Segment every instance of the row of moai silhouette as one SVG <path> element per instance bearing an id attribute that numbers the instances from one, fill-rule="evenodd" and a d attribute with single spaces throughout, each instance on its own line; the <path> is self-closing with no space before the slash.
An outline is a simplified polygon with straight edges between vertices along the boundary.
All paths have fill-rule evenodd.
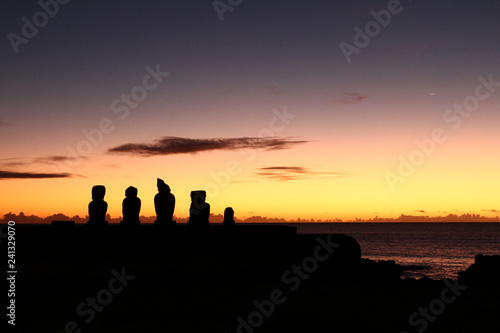
<path id="1" fill-rule="evenodd" d="M 176 225 L 176 221 L 173 220 L 173 216 L 175 207 L 175 197 L 171 192 L 170 188 L 163 180 L 158 178 L 157 181 L 158 192 L 154 198 L 156 217 L 155 225 L 162 226 L 169 226 Z M 206 201 L 206 191 L 201 190 L 191 191 L 191 203 L 189 211 L 190 213 L 188 224 L 197 227 L 209 226 L 210 206 Z M 106 216 L 108 206 L 104 198 L 106 190 L 103 185 L 95 185 L 92 189 L 92 200 L 88 206 L 89 217 L 88 226 L 102 226 L 107 225 Z M 120 223 L 124 226 L 136 226 L 140 224 L 139 214 L 141 207 L 141 200 L 137 197 L 138 192 L 137 188 L 130 186 L 125 191 L 125 198 L 122 204 L 123 221 Z M 231 207 L 227 207 L 224 212 L 224 225 L 231 226 L 235 224 L 234 217 L 234 212 Z"/>

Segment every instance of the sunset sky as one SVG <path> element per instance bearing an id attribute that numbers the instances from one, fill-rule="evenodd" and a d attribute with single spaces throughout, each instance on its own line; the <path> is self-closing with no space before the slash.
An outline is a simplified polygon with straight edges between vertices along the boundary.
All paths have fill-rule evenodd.
<path id="1" fill-rule="evenodd" d="M 109 215 L 119 217 L 126 187 L 135 186 L 142 201 L 141 215 L 154 215 L 153 197 L 157 193 L 156 178 L 162 178 L 171 188 L 177 200 L 175 216 L 187 217 L 191 190 L 205 189 L 214 214 L 220 214 L 230 205 L 238 218 L 256 215 L 288 218 L 345 219 L 398 216 L 402 214 L 431 215 L 473 213 L 492 217 L 500 214 L 500 2 L 492 0 L 308 1 L 221 0 L 123 1 L 42 1 L 51 15 L 41 14 L 42 6 L 35 1 L 11 0 L 0 3 L 0 24 L 3 37 L 0 47 L 0 215 L 10 212 L 45 216 L 57 213 L 85 216 L 93 185 L 105 184 Z"/>

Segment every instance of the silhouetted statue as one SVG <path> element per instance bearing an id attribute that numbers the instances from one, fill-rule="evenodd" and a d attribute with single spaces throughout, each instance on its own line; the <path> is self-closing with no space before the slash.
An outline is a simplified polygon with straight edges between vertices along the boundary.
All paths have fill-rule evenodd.
<path id="1" fill-rule="evenodd" d="M 89 203 L 88 208 L 89 218 L 88 225 L 98 226 L 103 225 L 107 225 L 107 221 L 105 219 L 106 214 L 108 206 L 104 199 L 105 194 L 106 190 L 103 185 L 95 185 L 92 189 L 92 201 Z"/>
<path id="2" fill-rule="evenodd" d="M 125 194 L 126 198 L 123 200 L 122 207 L 123 218 L 122 225 L 127 226 L 134 226 L 140 224 L 139 215 L 141 207 L 141 200 L 137 196 L 138 191 L 137 188 L 130 186 L 125 190 Z"/>
<path id="3" fill-rule="evenodd" d="M 157 181 L 158 192 L 155 196 L 154 201 L 157 218 L 154 224 L 161 225 L 172 225 L 176 223 L 173 219 L 173 215 L 175 207 L 175 196 L 171 192 L 170 188 L 163 180 L 158 178 Z"/>
<path id="4" fill-rule="evenodd" d="M 223 225 L 226 226 L 233 226 L 235 225 L 234 216 L 234 210 L 231 208 L 233 207 L 227 207 L 224 211 L 224 216 Z"/>
<path id="5" fill-rule="evenodd" d="M 209 226 L 210 206 L 206 201 L 206 191 L 200 190 L 197 191 L 192 191 L 191 194 L 190 217 L 188 223 L 189 225 L 196 226 Z"/>

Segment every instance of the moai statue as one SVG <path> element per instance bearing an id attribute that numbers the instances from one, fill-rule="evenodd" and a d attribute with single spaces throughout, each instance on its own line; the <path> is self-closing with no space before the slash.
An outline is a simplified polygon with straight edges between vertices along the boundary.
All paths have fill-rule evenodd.
<path id="1" fill-rule="evenodd" d="M 188 224 L 196 227 L 207 226 L 209 225 L 210 205 L 206 201 L 206 191 L 202 190 L 198 190 L 196 191 L 192 191 L 191 194 L 190 216 L 189 219 Z"/>
<path id="2" fill-rule="evenodd" d="M 175 206 L 175 196 L 171 192 L 170 188 L 163 180 L 158 178 L 157 181 L 158 192 L 155 196 L 154 201 L 157 218 L 154 225 L 174 225 L 177 223 L 173 221 L 173 217 Z"/>
<path id="3" fill-rule="evenodd" d="M 227 207 L 224 211 L 224 215 L 223 226 L 227 226 L 230 227 L 235 225 L 234 216 L 234 210 L 231 208 L 233 207 Z"/>
<path id="4" fill-rule="evenodd" d="M 95 185 L 92 189 L 92 201 L 89 203 L 88 208 L 89 219 L 88 224 L 90 226 L 100 226 L 107 225 L 108 222 L 105 219 L 106 214 L 108 206 L 104 199 L 105 194 L 106 190 L 103 185 Z"/>
<path id="5" fill-rule="evenodd" d="M 139 215 L 141 207 L 141 200 L 137 196 L 138 192 L 137 188 L 130 186 L 125 190 L 125 194 L 126 198 L 123 200 L 122 207 L 123 221 L 120 223 L 124 226 L 136 226 L 140 224 Z"/>

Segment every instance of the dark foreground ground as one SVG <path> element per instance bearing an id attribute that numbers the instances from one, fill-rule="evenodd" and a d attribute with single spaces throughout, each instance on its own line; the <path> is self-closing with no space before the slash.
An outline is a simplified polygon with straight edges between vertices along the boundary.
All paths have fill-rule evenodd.
<path id="1" fill-rule="evenodd" d="M 361 250 L 353 238 L 343 235 L 295 235 L 295 228 L 270 226 L 239 226 L 229 230 L 217 225 L 201 231 L 182 226 L 161 230 L 151 225 L 129 230 L 114 225 L 102 230 L 91 230 L 84 226 L 68 228 L 18 226 L 16 232 L 16 330 L 22 332 L 338 332 L 500 332 L 500 289 L 496 279 L 488 281 L 470 276 L 462 281 L 400 280 L 400 267 L 390 263 L 377 263 L 361 259 Z M 2 254 L 7 252 L 3 241 Z"/>

